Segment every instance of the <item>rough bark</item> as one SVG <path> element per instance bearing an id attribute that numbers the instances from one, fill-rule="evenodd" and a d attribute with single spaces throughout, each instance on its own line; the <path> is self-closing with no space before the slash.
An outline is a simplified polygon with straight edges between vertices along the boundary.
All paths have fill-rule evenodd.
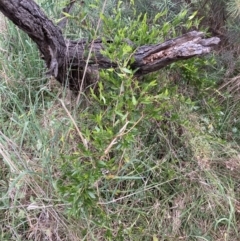
<path id="1" fill-rule="evenodd" d="M 112 62 L 100 53 L 103 48 L 102 40 L 96 40 L 89 42 L 84 40 L 74 41 L 68 39 L 64 39 L 60 28 L 54 24 L 47 17 L 37 4 L 32 0 L 0 0 L 0 11 L 16 25 L 25 32 L 37 45 L 46 63 L 48 70 L 48 74 L 53 76 L 64 85 L 67 81 L 70 89 L 75 90 L 79 90 L 81 85 L 82 77 L 82 73 L 87 64 L 88 68 L 96 66 L 99 68 L 104 68 L 117 67 L 117 64 Z M 206 54 L 210 52 L 213 46 L 217 45 L 221 40 L 216 37 L 205 39 L 202 32 L 193 31 L 182 36 L 159 44 L 141 46 L 136 49 L 134 55 L 135 60 L 130 67 L 136 70 L 136 75 L 143 75 L 160 69 L 176 61 Z M 86 60 L 91 49 L 91 56 L 89 61 Z"/>

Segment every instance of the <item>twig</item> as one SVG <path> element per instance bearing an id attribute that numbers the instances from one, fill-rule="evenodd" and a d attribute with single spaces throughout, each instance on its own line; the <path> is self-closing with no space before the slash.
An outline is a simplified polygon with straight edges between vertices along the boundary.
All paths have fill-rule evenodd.
<path id="1" fill-rule="evenodd" d="M 59 24 L 57 24 L 60 29 L 64 29 L 66 27 L 67 19 L 67 18 L 64 13 L 70 13 L 72 11 L 74 3 L 77 1 L 75 0 L 71 0 L 62 11 L 61 18 L 60 16 L 61 20 L 57 23 Z"/>
<path id="2" fill-rule="evenodd" d="M 64 109 L 71 120 L 76 129 L 78 133 L 80 138 L 81 138 L 82 142 L 86 149 L 88 149 L 88 146 L 87 141 L 83 136 L 83 135 L 79 129 L 75 121 L 70 113 L 66 107 L 63 101 L 64 100 L 59 99 L 59 100 L 61 103 Z"/>

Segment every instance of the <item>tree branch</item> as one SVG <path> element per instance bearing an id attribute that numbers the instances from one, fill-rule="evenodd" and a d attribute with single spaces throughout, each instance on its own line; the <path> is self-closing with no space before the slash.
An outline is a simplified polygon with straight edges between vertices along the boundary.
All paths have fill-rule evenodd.
<path id="1" fill-rule="evenodd" d="M 103 48 L 102 40 L 97 40 L 90 42 L 83 40 L 75 41 L 64 39 L 61 31 L 59 27 L 54 25 L 47 17 L 36 3 L 32 0 L 0 0 L 0 11 L 12 21 L 21 29 L 29 35 L 29 36 L 37 45 L 42 54 L 48 69 L 48 74 L 53 75 L 60 83 L 64 84 L 68 83 L 69 88 L 73 90 L 79 90 L 82 79 L 82 72 L 86 66 L 86 60 L 90 47 L 92 47 L 92 55 L 87 67 L 96 66 L 99 68 L 104 68 L 117 67 L 117 64 L 112 62 L 100 53 Z M 216 37 L 205 39 L 203 32 L 192 31 L 178 38 L 172 39 L 160 44 L 140 46 L 135 50 L 134 57 L 135 61 L 131 64 L 131 68 L 137 70 L 135 75 L 141 75 L 156 71 L 176 61 L 182 60 L 209 53 L 215 45 L 219 43 L 220 39 Z"/>

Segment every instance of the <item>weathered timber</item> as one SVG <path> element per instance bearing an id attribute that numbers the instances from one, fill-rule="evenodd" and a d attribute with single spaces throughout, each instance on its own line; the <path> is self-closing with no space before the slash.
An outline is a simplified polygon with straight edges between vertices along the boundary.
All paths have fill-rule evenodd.
<path id="1" fill-rule="evenodd" d="M 97 66 L 99 68 L 114 68 L 118 66 L 100 53 L 103 48 L 102 42 L 100 39 L 90 42 L 85 40 L 73 41 L 68 39 L 64 39 L 60 28 L 53 23 L 33 0 L 0 0 L 0 11 L 16 25 L 25 32 L 37 45 L 46 63 L 48 70 L 47 74 L 54 76 L 60 83 L 65 84 L 67 83 L 69 88 L 73 90 L 80 90 L 82 80 L 83 72 L 86 67 L 91 69 Z M 160 69 L 176 61 L 186 59 L 205 54 L 210 53 L 213 47 L 219 43 L 220 39 L 215 37 L 204 39 L 204 33 L 196 31 L 192 31 L 180 37 L 158 44 L 141 46 L 136 49 L 133 56 L 135 60 L 130 67 L 136 71 L 135 75 L 143 75 Z M 91 50 L 91 55 L 88 54 Z"/>

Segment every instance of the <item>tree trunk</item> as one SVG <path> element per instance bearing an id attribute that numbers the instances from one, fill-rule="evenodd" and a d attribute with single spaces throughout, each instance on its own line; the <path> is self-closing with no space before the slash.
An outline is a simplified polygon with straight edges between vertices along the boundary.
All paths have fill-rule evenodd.
<path id="1" fill-rule="evenodd" d="M 99 68 L 114 68 L 118 66 L 100 53 L 103 48 L 102 40 L 96 40 L 89 42 L 84 40 L 74 41 L 68 39 L 64 39 L 60 28 L 54 24 L 47 17 L 36 3 L 32 0 L 0 0 L 0 11 L 16 25 L 25 32 L 37 45 L 46 63 L 48 70 L 47 74 L 54 76 L 61 84 L 67 84 L 70 89 L 79 91 L 82 81 L 83 72 L 86 67 L 90 68 L 96 66 Z M 192 31 L 180 37 L 166 41 L 166 42 L 154 45 L 146 45 L 138 47 L 135 51 L 134 56 L 135 61 L 131 64 L 130 68 L 137 70 L 135 75 L 143 75 L 160 69 L 176 61 L 206 54 L 210 52 L 213 46 L 217 45 L 221 40 L 216 37 L 205 39 L 203 32 Z M 87 59 L 90 50 L 92 54 L 88 62 Z"/>

